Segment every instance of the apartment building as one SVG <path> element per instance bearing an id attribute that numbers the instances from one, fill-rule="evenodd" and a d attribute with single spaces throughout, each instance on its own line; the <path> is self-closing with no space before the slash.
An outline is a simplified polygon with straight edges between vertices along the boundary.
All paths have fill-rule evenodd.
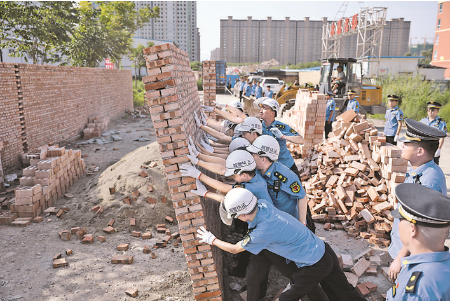
<path id="1" fill-rule="evenodd" d="M 226 19 L 220 20 L 220 60 L 237 63 L 251 63 L 267 61 L 274 58 L 282 64 L 318 61 L 321 57 L 322 51 L 322 29 L 324 24 L 330 23 L 325 17 L 320 20 L 310 20 L 307 16 L 302 20 L 291 20 L 287 17 L 283 20 L 272 20 L 271 16 L 264 20 L 253 20 L 251 16 L 244 20 L 234 20 L 231 16 Z M 409 35 L 411 22 L 401 18 L 387 21 L 383 33 L 382 56 L 403 56 L 409 49 Z M 352 35 L 341 39 L 341 57 L 356 57 L 356 51 L 357 35 Z"/>
<path id="2" fill-rule="evenodd" d="M 148 6 L 152 7 L 159 6 L 160 10 L 160 18 L 152 20 L 135 33 L 135 37 L 147 39 L 172 41 L 181 49 L 187 52 L 191 61 L 200 61 L 200 37 L 199 28 L 197 28 L 197 5 L 196 1 L 135 1 L 136 7 L 138 9 Z"/>
<path id="3" fill-rule="evenodd" d="M 440 1 L 438 4 L 438 13 L 436 22 L 435 26 L 436 26 L 431 65 L 446 68 L 444 75 L 445 78 L 450 78 L 450 1 Z"/>

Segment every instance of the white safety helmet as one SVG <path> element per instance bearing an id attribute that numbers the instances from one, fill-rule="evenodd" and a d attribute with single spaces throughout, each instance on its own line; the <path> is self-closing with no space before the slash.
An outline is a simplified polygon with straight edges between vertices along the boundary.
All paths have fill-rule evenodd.
<path id="1" fill-rule="evenodd" d="M 247 139 L 240 137 L 233 139 L 229 145 L 229 152 L 231 153 L 239 148 L 245 147 L 245 148 L 250 145 L 250 143 Z"/>
<path id="2" fill-rule="evenodd" d="M 261 107 L 263 107 L 263 105 L 267 105 L 273 110 L 277 113 L 276 114 L 275 117 L 278 114 L 279 110 L 280 107 L 278 102 L 274 99 L 270 98 L 268 98 L 264 100 L 258 105 Z"/>
<path id="3" fill-rule="evenodd" d="M 227 225 L 231 225 L 233 219 L 241 215 L 249 214 L 254 210 L 257 205 L 257 198 L 248 190 L 244 188 L 238 187 L 230 190 L 223 199 L 221 203 L 219 208 L 221 220 Z"/>
<path id="4" fill-rule="evenodd" d="M 228 104 L 228 106 L 235 107 L 235 108 L 240 109 L 243 111 L 243 106 L 241 102 L 237 100 L 232 100 L 234 101 L 230 101 Z"/>
<path id="5" fill-rule="evenodd" d="M 253 107 L 258 110 L 260 109 L 262 102 L 266 100 L 267 99 L 271 99 L 267 97 L 262 97 L 260 98 L 259 98 L 253 101 Z"/>
<path id="6" fill-rule="evenodd" d="M 256 133 L 262 134 L 262 124 L 260 120 L 258 118 L 254 117 L 247 117 L 243 122 L 236 127 L 236 129 L 240 132 L 258 132 Z"/>
<path id="7" fill-rule="evenodd" d="M 231 176 L 234 174 L 240 174 L 244 171 L 252 171 L 256 169 L 256 164 L 254 159 L 250 153 L 245 150 L 236 150 L 229 154 L 226 160 L 225 166 L 226 170 L 224 176 L 227 177 Z"/>
<path id="8" fill-rule="evenodd" d="M 280 148 L 278 141 L 273 137 L 266 135 L 262 135 L 255 139 L 253 143 L 247 147 L 247 151 L 257 154 L 262 157 L 268 157 L 270 160 L 275 161 L 278 159 Z"/>
<path id="9" fill-rule="evenodd" d="M 240 124 L 235 127 L 234 128 L 233 137 L 239 138 L 240 137 L 242 133 L 238 130 L 238 128 Z"/>
<path id="10" fill-rule="evenodd" d="M 225 119 L 226 120 L 223 120 L 221 124 L 222 128 L 227 129 L 225 130 L 230 129 L 236 124 L 230 121 Z"/>

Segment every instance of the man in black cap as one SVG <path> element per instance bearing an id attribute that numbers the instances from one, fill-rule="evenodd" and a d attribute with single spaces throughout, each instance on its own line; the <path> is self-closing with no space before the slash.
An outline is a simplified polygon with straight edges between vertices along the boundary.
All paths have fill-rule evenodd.
<path id="1" fill-rule="evenodd" d="M 408 171 L 406 176 L 405 183 L 413 183 L 428 187 L 447 195 L 447 189 L 446 180 L 443 172 L 439 166 L 433 162 L 433 157 L 438 145 L 440 138 L 445 137 L 445 133 L 435 128 L 429 126 L 417 121 L 406 118 L 405 122 L 407 126 L 407 132 L 404 137 L 400 138 L 399 141 L 403 142 L 402 147 L 402 157 L 410 162 L 411 166 Z M 401 221 L 395 217 L 391 233 L 391 244 L 388 249 L 389 253 L 394 260 L 390 267 L 389 275 L 394 281 L 400 270 L 400 259 L 410 253 L 403 245 L 398 232 L 398 223 Z"/>
<path id="2" fill-rule="evenodd" d="M 426 187 L 419 185 L 406 183 L 398 185 L 395 189 L 395 193 L 400 205 L 397 210 L 393 210 L 391 215 L 401 220 L 398 226 L 401 240 L 411 255 L 401 259 L 403 267 L 392 288 L 387 291 L 387 300 L 450 300 L 450 254 L 444 244 L 449 234 L 450 226 L 450 198 L 446 195 Z"/>
<path id="3" fill-rule="evenodd" d="M 429 101 L 428 103 L 427 101 L 428 116 L 420 120 L 420 122 L 443 131 L 447 134 L 447 125 L 445 121 L 438 116 L 439 110 L 442 105 L 440 103 L 433 101 Z M 439 146 L 435 154 L 434 158 L 434 162 L 439 165 L 439 159 L 441 151 L 441 148 L 444 142 L 444 138 L 439 139 Z"/>

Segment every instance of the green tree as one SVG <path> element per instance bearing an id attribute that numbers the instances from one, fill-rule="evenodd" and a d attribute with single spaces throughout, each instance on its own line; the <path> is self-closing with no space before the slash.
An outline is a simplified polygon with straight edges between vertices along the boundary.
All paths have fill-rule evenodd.
<path id="1" fill-rule="evenodd" d="M 201 70 L 201 64 L 202 66 L 201 62 L 197 61 L 192 62 L 190 64 L 192 72 L 193 71 L 197 71 Z"/>
<path id="2" fill-rule="evenodd" d="M 410 52 L 407 52 L 403 55 L 406 56 L 412 56 Z"/>
<path id="3" fill-rule="evenodd" d="M 115 64 L 117 68 L 120 64 L 121 57 L 129 53 L 133 34 L 136 30 L 140 28 L 152 18 L 159 18 L 159 7 L 150 8 L 150 6 L 137 10 L 135 8 L 135 3 L 130 1 L 109 1 L 105 2 L 99 1 L 95 3 L 83 1 L 79 3 L 79 9 L 81 17 L 80 23 L 71 39 L 69 50 L 66 54 L 71 65 L 78 66 L 96 67 L 103 59 L 109 57 Z"/>
<path id="4" fill-rule="evenodd" d="M 0 33 L 1 49 L 5 48 L 14 49 L 10 56 L 23 57 L 27 63 L 29 54 L 33 64 L 37 64 L 39 60 L 43 63 L 60 61 L 54 55 L 60 51 L 64 51 L 65 43 L 70 41 L 74 26 L 78 21 L 78 12 L 73 1 L 42 1 L 38 2 L 34 1 L 20 1 L 16 2 L 0 1 Z"/>
<path id="5" fill-rule="evenodd" d="M 135 73 L 135 88 L 137 88 L 137 72 L 139 77 L 141 77 L 141 68 L 146 66 L 146 62 L 143 53 L 143 49 L 150 47 L 151 47 L 155 44 L 152 42 L 148 42 L 147 46 L 146 47 L 141 44 L 138 44 L 137 47 L 131 47 L 129 53 L 129 59 L 133 62 L 132 66 L 134 67 Z"/>
<path id="6" fill-rule="evenodd" d="M 432 57 L 433 49 L 428 49 L 430 50 L 425 50 L 421 51 L 421 55 L 425 57 L 419 61 L 419 63 L 424 64 L 430 64 Z"/>

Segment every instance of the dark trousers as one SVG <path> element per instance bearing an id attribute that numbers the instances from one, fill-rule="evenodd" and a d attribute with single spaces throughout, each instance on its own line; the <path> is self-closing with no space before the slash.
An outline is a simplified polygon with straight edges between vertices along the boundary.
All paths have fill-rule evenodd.
<path id="1" fill-rule="evenodd" d="M 242 103 L 243 101 L 243 91 L 239 91 L 239 99 Z"/>
<path id="2" fill-rule="evenodd" d="M 288 290 L 281 294 L 279 298 L 280 301 L 297 301 L 304 296 L 309 294 L 320 283 L 328 297 L 329 301 L 337 301 L 341 300 L 346 301 L 365 301 L 366 299 L 348 282 L 346 277 L 339 265 L 339 262 L 337 256 L 328 244 L 325 242 L 325 254 L 317 263 L 311 266 L 297 268 L 292 275 L 291 286 Z"/>
<path id="3" fill-rule="evenodd" d="M 325 121 L 325 125 L 324 129 L 325 135 L 325 139 L 329 138 L 328 137 L 328 135 L 332 130 L 332 122 Z"/>
<path id="4" fill-rule="evenodd" d="M 392 145 L 397 145 L 397 142 L 394 141 L 395 136 L 386 136 L 386 142 L 389 143 L 394 144 Z"/>
<path id="5" fill-rule="evenodd" d="M 306 221 L 306 225 L 314 234 L 315 232 L 315 225 L 313 219 L 312 221 L 312 216 L 311 211 L 309 205 L 307 205 Z M 289 168 L 299 177 L 300 183 L 301 184 L 302 182 L 302 178 L 301 180 L 300 176 L 297 166 L 296 168 L 296 164 L 294 164 Z"/>
<path id="6" fill-rule="evenodd" d="M 286 263 L 286 259 L 278 255 L 267 250 L 263 250 L 257 255 L 251 255 L 250 260 L 250 266 L 246 276 L 247 280 L 247 301 L 258 301 L 262 299 L 266 296 L 269 272 L 272 265 L 283 275 L 291 280 L 293 274 L 297 271 L 296 265 L 292 262 L 288 264 Z M 312 286 L 310 291 L 307 294 L 310 301 L 326 301 L 328 300 L 320 285 L 316 285 Z"/>

